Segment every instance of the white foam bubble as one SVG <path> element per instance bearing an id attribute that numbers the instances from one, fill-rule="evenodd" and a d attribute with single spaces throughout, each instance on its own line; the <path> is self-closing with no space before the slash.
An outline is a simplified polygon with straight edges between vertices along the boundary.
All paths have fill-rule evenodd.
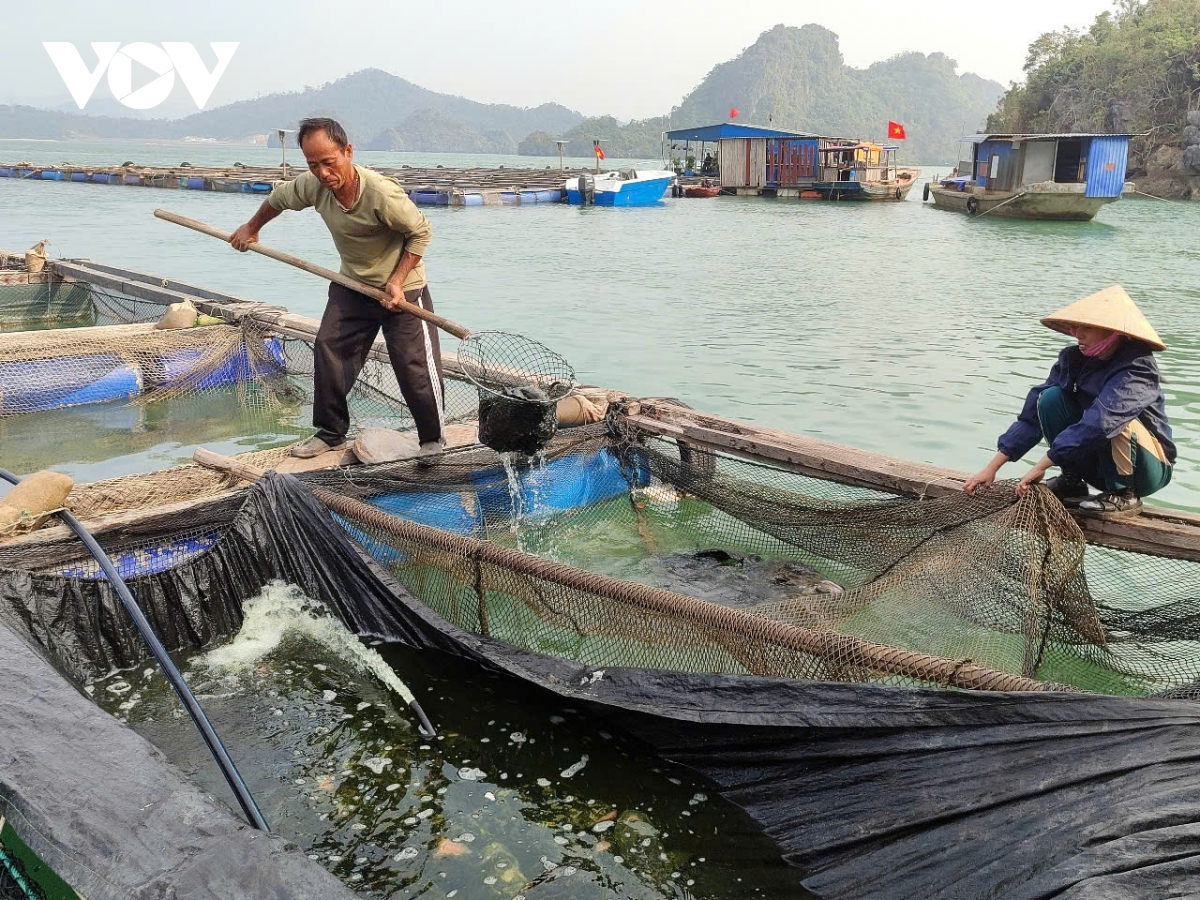
<path id="1" fill-rule="evenodd" d="M 373 676 L 409 704 L 413 699 L 410 691 L 376 651 L 367 647 L 319 603 L 306 596 L 298 587 L 273 580 L 255 597 L 245 602 L 243 627 L 232 641 L 197 658 L 197 663 L 233 673 L 247 670 L 277 648 L 287 634 L 294 634 L 316 642 L 361 672 Z"/>

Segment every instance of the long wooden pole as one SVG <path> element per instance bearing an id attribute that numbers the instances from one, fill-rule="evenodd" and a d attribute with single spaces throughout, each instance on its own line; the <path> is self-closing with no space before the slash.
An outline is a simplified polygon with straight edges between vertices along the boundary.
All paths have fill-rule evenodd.
<path id="1" fill-rule="evenodd" d="M 256 242 L 248 246 L 250 250 L 349 288 L 386 304 L 392 304 L 392 298 L 383 291 L 345 275 L 309 262 L 292 254 Z M 413 303 L 405 301 L 397 307 L 403 311 L 429 322 L 444 331 L 460 339 L 469 338 L 472 332 L 463 326 L 427 310 Z M 156 209 L 153 214 L 159 218 L 229 243 L 231 234 L 208 224 L 162 209 Z"/>

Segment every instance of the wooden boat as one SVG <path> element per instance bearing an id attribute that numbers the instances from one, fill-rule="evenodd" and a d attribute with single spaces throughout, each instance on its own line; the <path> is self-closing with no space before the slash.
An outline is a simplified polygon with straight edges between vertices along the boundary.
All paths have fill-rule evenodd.
<path id="1" fill-rule="evenodd" d="M 963 139 L 972 144 L 971 156 L 960 162 L 956 175 L 925 187 L 924 198 L 936 207 L 975 216 L 994 215 L 998 217 L 1066 221 L 1090 221 L 1102 207 L 1121 198 L 1127 187 L 1125 181 L 1129 135 L 1073 134 L 1030 135 L 1006 134 L 982 134 Z"/>
<path id="2" fill-rule="evenodd" d="M 904 201 L 921 173 L 919 168 L 896 166 L 895 154 L 898 148 L 867 143 L 856 144 L 839 144 L 821 148 L 820 179 L 811 185 L 810 190 L 817 192 L 824 200 Z"/>
<path id="3" fill-rule="evenodd" d="M 1115 201 L 1119 197 L 1087 197 L 1084 190 L 1085 185 L 1064 185 L 1048 182 L 1023 186 L 1017 191 L 995 191 L 970 183 L 960 186 L 956 179 L 946 182 L 928 185 L 928 193 L 935 207 L 973 215 L 995 215 L 999 217 L 1040 220 L 1075 221 L 1091 221 L 1103 206 Z"/>
<path id="4" fill-rule="evenodd" d="M 688 186 L 684 188 L 684 196 L 690 198 L 709 198 L 718 196 L 722 190 L 719 185 L 695 185 L 693 186 Z"/>

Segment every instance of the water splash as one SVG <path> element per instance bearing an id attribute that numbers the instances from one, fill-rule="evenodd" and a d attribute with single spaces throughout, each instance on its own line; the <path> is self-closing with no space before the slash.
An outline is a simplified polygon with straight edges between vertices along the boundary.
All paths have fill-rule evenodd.
<path id="1" fill-rule="evenodd" d="M 517 453 L 501 453 L 500 457 L 505 471 L 508 487 L 510 506 L 509 529 L 515 539 L 517 549 L 523 552 L 527 552 L 526 542 L 524 538 L 523 524 L 526 517 L 526 496 L 517 465 Z"/>
<path id="2" fill-rule="evenodd" d="M 362 673 L 373 677 L 408 704 L 414 700 L 411 692 L 376 651 L 366 646 L 321 604 L 304 594 L 298 587 L 273 580 L 257 596 L 245 602 L 243 627 L 230 643 L 214 649 L 196 658 L 193 664 L 231 673 L 247 670 L 278 648 L 288 634 L 298 635 L 317 643 Z"/>
<path id="3" fill-rule="evenodd" d="M 510 529 L 514 534 L 518 534 L 520 525 L 524 517 L 525 509 L 525 499 L 516 463 L 517 457 L 515 453 L 501 453 L 500 457 L 507 479 L 510 503 Z"/>

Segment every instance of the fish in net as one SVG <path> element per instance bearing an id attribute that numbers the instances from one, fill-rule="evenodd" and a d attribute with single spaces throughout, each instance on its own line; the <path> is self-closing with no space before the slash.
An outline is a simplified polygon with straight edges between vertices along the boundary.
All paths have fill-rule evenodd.
<path id="1" fill-rule="evenodd" d="M 506 332 L 491 331 L 474 333 L 460 343 L 457 359 L 462 372 L 478 391 L 479 442 L 498 452 L 533 456 L 549 445 L 557 430 L 557 405 L 577 388 L 575 371 L 562 356 L 535 340 Z"/>

